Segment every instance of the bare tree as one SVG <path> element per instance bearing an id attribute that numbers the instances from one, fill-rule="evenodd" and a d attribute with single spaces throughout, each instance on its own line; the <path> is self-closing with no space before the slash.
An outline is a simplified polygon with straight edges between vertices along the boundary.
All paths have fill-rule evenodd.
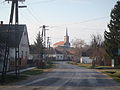
<path id="1" fill-rule="evenodd" d="M 86 44 L 84 40 L 80 39 L 73 39 L 72 42 L 72 46 L 76 48 L 83 48 Z"/>
<path id="2" fill-rule="evenodd" d="M 80 39 L 74 39 L 70 42 L 72 42 L 72 46 L 74 47 L 76 54 L 75 52 L 75 56 L 77 56 L 80 60 L 80 58 L 82 55 L 83 48 L 86 44 L 84 40 Z M 77 59 L 77 61 L 78 61 L 78 60 Z"/>
<path id="3" fill-rule="evenodd" d="M 101 34 L 97 34 L 97 35 L 92 34 L 91 37 L 91 48 L 90 46 L 91 50 L 91 56 L 93 59 L 93 66 L 95 66 L 95 64 L 99 64 L 103 63 L 103 62 L 105 51 L 103 47 L 103 42 L 104 42 L 102 37 Z"/>

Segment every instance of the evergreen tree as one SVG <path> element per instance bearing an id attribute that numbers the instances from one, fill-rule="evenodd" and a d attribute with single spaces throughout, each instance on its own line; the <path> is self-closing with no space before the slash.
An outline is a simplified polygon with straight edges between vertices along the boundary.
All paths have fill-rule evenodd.
<path id="1" fill-rule="evenodd" d="M 111 12 L 111 19 L 109 25 L 108 23 L 109 32 L 105 31 L 104 33 L 105 41 L 104 45 L 105 43 L 105 48 L 108 54 L 111 58 L 112 60 L 113 58 L 115 62 L 115 66 L 116 66 L 120 65 L 120 56 L 118 54 L 118 49 L 120 49 L 120 1 L 117 1 L 117 3 L 114 7 Z"/>
<path id="2" fill-rule="evenodd" d="M 34 45 L 36 53 L 40 55 L 40 58 L 43 58 L 44 49 L 43 44 L 43 38 L 41 37 L 40 32 L 37 34 L 36 42 L 35 40 Z"/>

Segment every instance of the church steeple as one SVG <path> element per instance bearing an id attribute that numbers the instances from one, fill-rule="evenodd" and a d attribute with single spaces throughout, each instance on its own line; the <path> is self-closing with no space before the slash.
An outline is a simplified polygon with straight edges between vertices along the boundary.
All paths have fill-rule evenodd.
<path id="1" fill-rule="evenodd" d="M 68 30 L 66 26 L 66 36 L 68 36 Z"/>
<path id="2" fill-rule="evenodd" d="M 66 47 L 70 47 L 69 39 L 68 32 L 68 28 L 66 26 L 66 35 L 64 37 L 64 44 Z"/>

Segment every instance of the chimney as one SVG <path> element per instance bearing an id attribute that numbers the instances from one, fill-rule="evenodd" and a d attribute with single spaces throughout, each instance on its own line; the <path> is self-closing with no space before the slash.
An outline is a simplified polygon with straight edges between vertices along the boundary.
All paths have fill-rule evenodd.
<path id="1" fill-rule="evenodd" d="M 3 25 L 3 21 L 0 21 L 0 25 L 2 26 Z"/>

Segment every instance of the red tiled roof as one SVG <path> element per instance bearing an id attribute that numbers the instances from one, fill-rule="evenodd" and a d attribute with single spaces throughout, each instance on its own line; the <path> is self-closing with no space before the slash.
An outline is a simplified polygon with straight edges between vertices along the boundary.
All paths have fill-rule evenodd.
<path id="1" fill-rule="evenodd" d="M 61 42 L 58 42 L 52 45 L 55 46 L 59 46 L 64 45 L 64 41 L 59 41 Z"/>
<path id="2" fill-rule="evenodd" d="M 76 55 L 76 50 L 68 50 L 68 54 L 74 55 L 75 53 Z"/>

